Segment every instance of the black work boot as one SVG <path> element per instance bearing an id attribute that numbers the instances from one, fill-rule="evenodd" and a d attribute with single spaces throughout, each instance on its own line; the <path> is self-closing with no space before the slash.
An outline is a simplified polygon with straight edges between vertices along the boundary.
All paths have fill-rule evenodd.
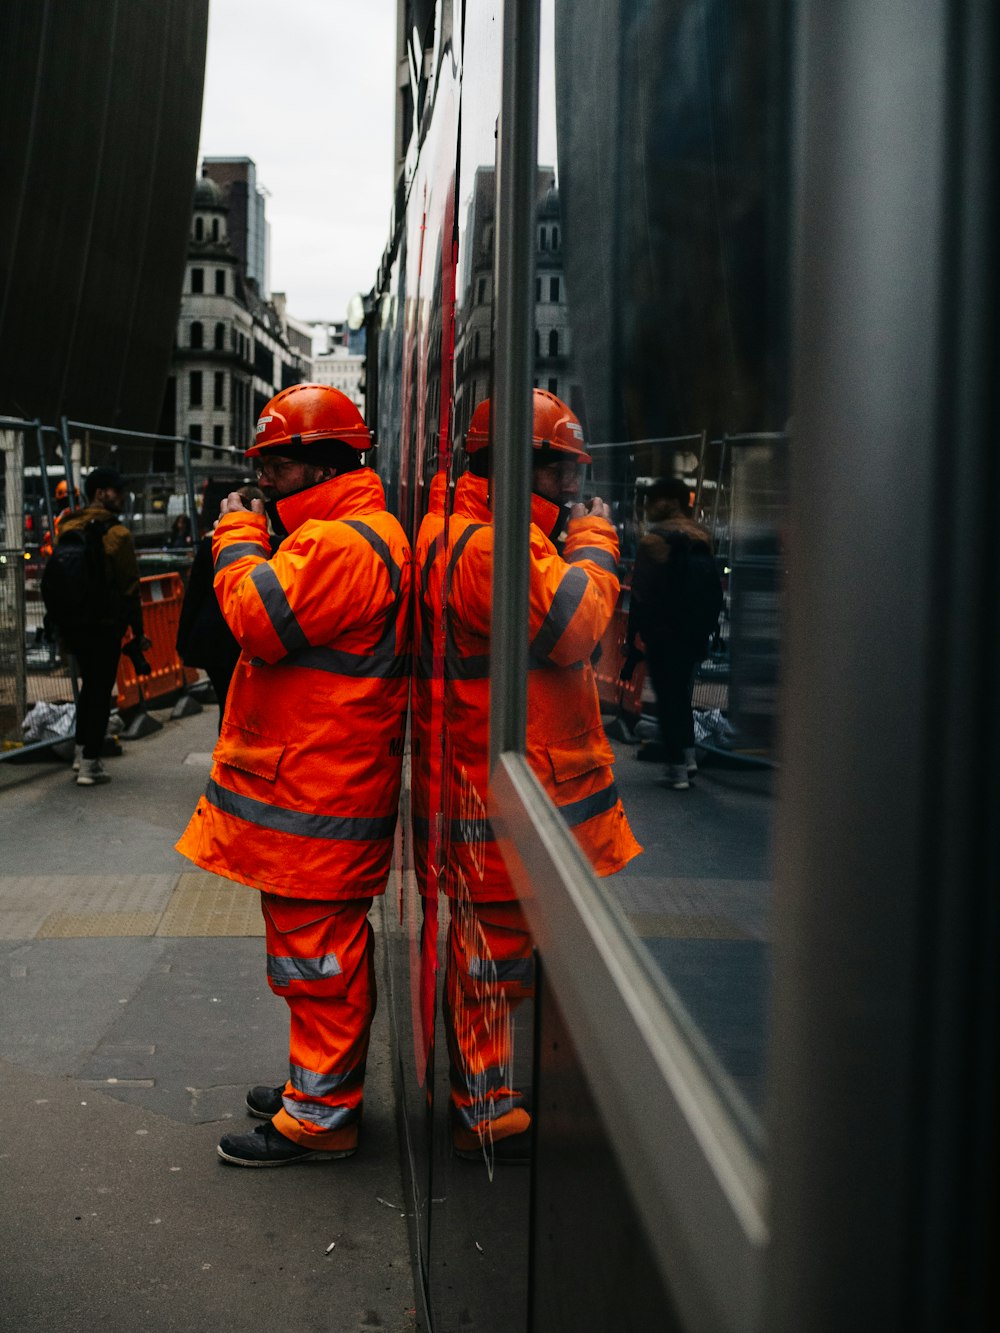
<path id="1" fill-rule="evenodd" d="M 282 1107 L 284 1089 L 286 1085 L 283 1083 L 276 1086 L 256 1085 L 249 1090 L 246 1097 L 246 1106 L 249 1114 L 259 1119 L 268 1120 L 272 1119 Z"/>
<path id="2" fill-rule="evenodd" d="M 270 1122 L 256 1128 L 252 1133 L 245 1135 L 224 1135 L 220 1141 L 216 1152 L 222 1160 L 238 1166 L 253 1167 L 283 1166 L 302 1161 L 330 1161 L 350 1156 L 356 1151 L 358 1138 L 358 1125 L 347 1126 L 338 1134 L 338 1147 L 316 1150 L 300 1145 L 280 1133 Z"/>

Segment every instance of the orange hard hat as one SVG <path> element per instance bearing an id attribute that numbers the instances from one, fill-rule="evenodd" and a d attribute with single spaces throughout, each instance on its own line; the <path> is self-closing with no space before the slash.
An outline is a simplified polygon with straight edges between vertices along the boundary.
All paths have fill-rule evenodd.
<path id="1" fill-rule="evenodd" d="M 279 451 L 284 447 L 296 447 L 325 440 L 340 440 L 361 452 L 371 447 L 371 434 L 356 406 L 349 397 L 333 386 L 307 383 L 291 386 L 281 391 L 267 404 L 257 422 L 255 442 L 246 450 L 248 458 L 273 449 Z"/>
<path id="2" fill-rule="evenodd" d="M 67 498 L 69 493 L 68 483 L 65 479 L 58 481 L 55 491 L 55 497 L 57 500 Z"/>
<path id="3" fill-rule="evenodd" d="M 533 394 L 532 445 L 534 449 L 545 449 L 565 455 L 580 464 L 591 463 L 593 458 L 585 451 L 583 430 L 579 420 L 569 407 L 552 392 L 535 388 Z M 466 452 L 472 454 L 487 446 L 489 442 L 490 403 L 488 399 L 479 403 L 474 411 L 465 439 Z"/>
<path id="4" fill-rule="evenodd" d="M 465 448 L 467 453 L 472 454 L 486 447 L 489 443 L 490 403 L 489 399 L 484 399 L 475 407 L 465 438 Z"/>

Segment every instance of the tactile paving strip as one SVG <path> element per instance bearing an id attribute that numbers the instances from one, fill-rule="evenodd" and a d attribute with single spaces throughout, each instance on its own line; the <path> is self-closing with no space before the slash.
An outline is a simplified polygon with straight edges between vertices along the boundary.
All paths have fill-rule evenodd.
<path id="1" fill-rule="evenodd" d="M 165 912 L 155 932 L 156 936 L 187 937 L 242 936 L 263 936 L 265 932 L 258 891 L 238 883 L 204 872 L 189 872 L 180 876 Z"/>
<path id="2" fill-rule="evenodd" d="M 148 875 L 96 875 L 0 876 L 0 938 L 9 939 L 97 937 L 153 934 L 176 882 L 176 874 Z"/>

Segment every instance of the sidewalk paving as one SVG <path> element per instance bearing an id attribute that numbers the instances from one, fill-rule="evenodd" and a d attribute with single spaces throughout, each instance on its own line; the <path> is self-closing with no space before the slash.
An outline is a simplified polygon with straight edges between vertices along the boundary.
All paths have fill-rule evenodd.
<path id="1" fill-rule="evenodd" d="M 248 1085 L 279 1080 L 287 1066 L 287 1010 L 267 988 L 257 893 L 195 870 L 172 849 L 206 781 L 218 716 L 212 707 L 135 743 L 108 766 L 114 780 L 103 787 L 76 788 L 68 766 L 33 765 L 0 783 L 0 1084 L 5 1094 L 7 1134 L 0 1148 L 0 1327 L 45 1333 L 280 1328 L 289 1333 L 414 1330 L 416 1324 L 385 1003 L 376 1017 L 366 1084 L 366 1116 L 360 1152 L 348 1161 L 252 1171 L 226 1166 L 216 1157 L 215 1144 L 226 1128 L 253 1129 L 242 1103 Z"/>

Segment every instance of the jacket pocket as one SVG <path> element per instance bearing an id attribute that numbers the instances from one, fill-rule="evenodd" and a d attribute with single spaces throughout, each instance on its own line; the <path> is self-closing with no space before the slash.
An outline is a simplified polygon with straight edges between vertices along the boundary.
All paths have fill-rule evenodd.
<path id="1" fill-rule="evenodd" d="M 284 743 L 243 728 L 230 725 L 225 726 L 213 753 L 213 759 L 221 764 L 272 782 L 276 780 L 279 763 L 286 747 Z"/>
<path id="2" fill-rule="evenodd" d="M 600 767 L 614 764 L 614 753 L 602 727 L 598 726 L 579 735 L 548 743 L 546 747 L 555 780 L 558 784 L 578 778 Z"/>

